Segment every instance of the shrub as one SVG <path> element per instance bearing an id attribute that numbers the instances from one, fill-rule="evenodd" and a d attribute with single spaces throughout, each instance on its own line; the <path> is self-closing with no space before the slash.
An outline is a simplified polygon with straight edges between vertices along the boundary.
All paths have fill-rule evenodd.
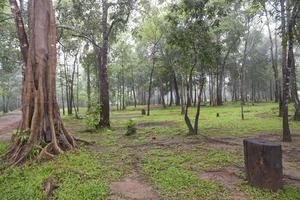
<path id="1" fill-rule="evenodd" d="M 126 134 L 127 136 L 134 135 L 136 132 L 137 131 L 136 124 L 132 119 L 130 119 L 127 124 L 127 130 Z"/>
<path id="2" fill-rule="evenodd" d="M 92 103 L 91 101 L 91 106 L 90 110 L 87 111 L 86 116 L 86 125 L 89 129 L 93 129 L 97 128 L 98 125 L 100 120 L 101 105 L 95 101 L 93 101 Z"/>

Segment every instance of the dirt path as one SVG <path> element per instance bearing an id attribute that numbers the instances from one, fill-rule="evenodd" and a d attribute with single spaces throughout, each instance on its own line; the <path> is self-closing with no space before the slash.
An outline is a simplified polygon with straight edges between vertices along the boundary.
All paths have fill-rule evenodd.
<path id="1" fill-rule="evenodd" d="M 111 195 L 106 199 L 109 200 L 123 200 L 127 199 L 142 200 L 146 199 L 153 200 L 160 200 L 160 198 L 156 191 L 149 185 L 146 183 L 138 172 L 134 171 L 134 172 L 124 179 L 120 181 L 116 182 L 112 182 L 110 185 Z"/>
<path id="2" fill-rule="evenodd" d="M 17 112 L 13 112 L 1 117 L 0 118 L 0 141 L 6 141 L 10 140 L 11 136 L 11 131 L 16 128 L 18 124 L 21 119 L 21 112 L 19 111 L 15 111 Z"/>

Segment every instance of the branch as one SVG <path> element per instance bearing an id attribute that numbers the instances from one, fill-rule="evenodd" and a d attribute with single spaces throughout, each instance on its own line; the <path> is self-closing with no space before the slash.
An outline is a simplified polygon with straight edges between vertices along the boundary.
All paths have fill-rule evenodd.
<path id="1" fill-rule="evenodd" d="M 126 18 L 124 21 L 122 18 L 118 18 L 114 20 L 113 21 L 110 26 L 108 30 L 107 35 L 109 37 L 111 33 L 113 28 L 115 25 L 116 24 L 119 22 L 123 22 L 125 24 L 128 22 L 130 14 L 130 11 L 129 11 L 126 16 Z"/>
<path id="2" fill-rule="evenodd" d="M 6 18 L 2 20 L 0 20 L 0 23 L 2 23 L 9 20 L 15 18 L 13 17 L 9 17 L 7 18 Z"/>
<path id="3" fill-rule="evenodd" d="M 72 31 L 73 32 L 78 33 L 76 34 L 72 34 L 72 36 L 77 37 L 83 38 L 87 40 L 93 44 L 95 46 L 99 48 L 101 48 L 96 42 L 95 40 L 88 35 L 83 32 L 82 31 L 77 29 L 74 27 L 67 25 L 63 25 L 59 24 L 58 23 L 57 28 L 60 28 Z"/>

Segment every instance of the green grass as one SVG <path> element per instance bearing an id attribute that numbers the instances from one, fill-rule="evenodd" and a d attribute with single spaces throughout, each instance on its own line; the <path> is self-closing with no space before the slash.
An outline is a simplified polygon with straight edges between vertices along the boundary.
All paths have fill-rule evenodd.
<path id="1" fill-rule="evenodd" d="M 7 149 L 8 143 L 9 142 L 0 142 L 0 155 L 2 155 L 5 151 L 6 147 Z"/>
<path id="2" fill-rule="evenodd" d="M 104 199 L 108 191 L 107 186 L 104 181 L 98 178 L 98 175 L 101 171 L 99 164 L 96 159 L 86 152 L 82 151 L 79 153 L 73 152 L 68 154 L 68 156 L 60 156 L 53 161 L 51 161 L 44 163 L 36 163 L 36 162 L 21 167 L 9 168 L 3 171 L 0 177 L 0 189 L 1 199 L 43 199 L 43 190 L 42 185 L 45 180 L 49 179 L 53 179 L 58 188 L 53 195 L 58 199 L 72 199 L 74 195 L 80 199 L 90 199 L 85 197 L 93 194 L 92 191 L 96 189 L 98 199 Z M 83 180 L 88 177 L 92 180 Z"/>
<path id="3" fill-rule="evenodd" d="M 276 133 L 281 131 L 281 118 L 278 117 L 278 105 L 271 103 L 263 103 L 254 105 L 250 104 L 244 107 L 245 113 L 245 120 L 242 120 L 240 114 L 240 108 L 238 104 L 232 104 L 219 107 L 201 107 L 199 128 L 201 133 L 213 136 L 237 136 L 258 134 L 267 133 Z M 164 128 L 158 127 L 146 128 L 145 131 L 152 129 L 156 132 L 163 134 L 164 132 L 169 134 L 173 132 L 175 134 L 182 133 L 186 134 L 188 131 L 181 115 L 180 114 L 180 107 L 171 107 L 173 108 L 162 109 L 154 108 L 151 112 L 151 116 L 146 116 L 142 118 L 135 118 L 135 122 L 162 121 L 174 121 L 178 123 L 176 127 L 168 127 L 169 131 L 161 130 Z M 114 112 L 113 111 L 112 116 L 140 115 L 140 109 L 130 110 Z M 300 124 L 290 119 L 291 132 L 299 132 L 300 128 Z M 192 120 L 193 119 L 196 109 L 191 107 L 189 114 Z M 117 122 L 122 124 L 126 122 L 127 118 L 118 118 Z M 218 112 L 221 117 L 215 117 Z M 291 110 L 290 114 L 292 115 L 293 111 Z"/>
<path id="4" fill-rule="evenodd" d="M 150 179 L 162 194 L 164 198 L 173 199 L 215 199 L 222 196 L 223 198 L 228 199 L 229 197 L 228 191 L 220 184 L 214 183 L 210 183 L 206 181 L 199 179 L 194 171 L 186 170 L 187 166 L 183 166 L 187 163 L 191 164 L 194 160 L 197 164 L 201 160 L 187 154 L 180 154 L 169 151 L 169 152 L 156 149 L 148 151 L 142 160 L 143 166 L 143 172 L 148 176 L 150 176 Z M 206 169 L 207 165 L 206 164 L 204 168 Z"/>
<path id="5" fill-rule="evenodd" d="M 116 165 L 118 157 L 115 156 L 122 152 L 119 151 L 108 153 L 104 156 L 86 151 L 82 149 L 80 152 L 71 152 L 66 156 L 60 156 L 52 161 L 41 163 L 34 162 L 21 167 L 8 168 L 2 171 L 0 178 L 0 189 L 1 199 L 43 199 L 42 185 L 43 181 L 50 179 L 54 180 L 57 189 L 54 190 L 54 199 L 72 199 L 76 196 L 76 199 L 105 199 L 108 193 L 108 185 L 110 181 L 120 179 L 125 174 L 126 168 L 122 163 Z"/>
<path id="6" fill-rule="evenodd" d="M 201 136 L 187 136 L 188 130 L 178 107 L 163 109 L 156 107 L 151 111 L 151 116 L 141 116 L 142 105 L 137 108 L 128 107 L 126 111 L 112 111 L 112 128 L 99 131 L 86 130 L 85 119 L 78 120 L 71 116 L 63 117 L 66 126 L 70 133 L 77 137 L 90 141 L 94 140 L 95 144 L 80 148 L 65 155 L 58 156 L 52 161 L 40 163 L 36 161 L 31 161 L 20 167 L 7 167 L 4 162 L 0 162 L 0 199 L 43 199 L 43 181 L 52 179 L 57 187 L 53 192 L 53 199 L 106 199 L 110 194 L 109 186 L 112 181 L 120 180 L 129 175 L 138 166 L 139 172 L 145 181 L 151 185 L 163 199 L 232 199 L 231 191 L 220 182 L 210 182 L 199 178 L 201 174 L 209 171 L 224 170 L 231 165 L 243 167 L 243 153 L 241 146 L 228 148 L 211 146 L 206 143 Z M 281 136 L 281 120 L 277 115 L 278 105 L 270 103 L 261 103 L 253 106 L 249 105 L 245 106 L 245 120 L 241 120 L 239 104 L 233 104 L 220 107 L 202 107 L 200 117 L 200 134 L 216 137 L 254 137 L 258 135 L 275 133 Z M 249 199 L 258 200 L 268 199 L 298 200 L 300 196 L 300 188 L 296 188 L 286 184 L 283 189 L 276 193 L 251 187 L 246 184 L 244 171 L 240 171 L 238 175 L 241 183 L 238 187 Z M 157 122 L 165 122 L 167 121 L 176 122 L 175 126 L 162 126 L 140 127 L 138 123 Z M 126 125 L 131 118 L 137 123 L 137 133 L 131 136 L 125 136 L 127 130 Z M 292 134 L 300 134 L 300 122 L 290 121 Z M 0 142 L 0 154 L 3 154 L 8 145 L 8 142 Z M 173 145 L 165 146 L 156 146 L 151 143 L 173 143 Z M 196 109 L 191 107 L 190 114 L 192 119 Z M 295 161 L 291 165 L 297 170 L 299 166 Z M 86 110 L 83 107 L 80 111 L 83 117 Z M 190 141 L 200 141 L 195 144 L 189 144 Z M 215 117 L 218 112 L 220 117 Z"/>
<path id="7" fill-rule="evenodd" d="M 244 193 L 248 194 L 248 196 L 250 200 L 275 200 L 273 199 L 280 200 L 296 200 L 300 199 L 300 189 L 298 188 L 288 186 L 284 186 L 283 189 L 280 190 L 276 193 L 270 191 L 259 189 L 252 187 L 243 185 L 242 187 L 241 185 L 241 190 L 246 192 Z"/>

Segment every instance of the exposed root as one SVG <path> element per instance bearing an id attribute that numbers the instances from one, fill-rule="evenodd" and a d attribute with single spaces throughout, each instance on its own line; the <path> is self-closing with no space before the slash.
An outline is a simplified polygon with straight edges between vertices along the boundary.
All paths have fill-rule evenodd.
<path id="1" fill-rule="evenodd" d="M 44 193 L 44 199 L 46 200 L 50 199 L 50 198 L 52 194 L 52 192 L 55 188 L 56 187 L 54 181 L 50 179 L 47 180 L 46 179 L 43 183 Z"/>
<path id="2" fill-rule="evenodd" d="M 85 145 L 93 145 L 97 142 L 93 141 L 89 141 L 78 138 L 74 138 L 75 141 L 78 142 L 83 143 Z"/>
<path id="3" fill-rule="evenodd" d="M 51 142 L 50 144 L 46 145 L 46 147 L 42 149 L 42 150 L 39 156 L 43 159 L 48 160 L 54 159 L 54 154 L 50 153 L 53 145 Z"/>
<path id="4" fill-rule="evenodd" d="M 55 139 L 57 140 L 52 141 L 49 143 L 45 143 L 44 138 L 45 137 L 36 137 L 39 138 L 36 142 L 32 143 L 32 141 L 22 141 L 22 137 L 18 136 L 14 138 L 14 140 L 12 144 L 8 149 L 3 157 L 6 161 L 7 160 L 10 165 L 17 165 L 21 164 L 26 161 L 26 159 L 39 153 L 39 157 L 45 160 L 49 160 L 54 159 L 55 155 L 63 154 L 67 151 L 71 150 L 75 148 L 75 143 L 73 137 L 72 140 L 68 139 L 66 135 L 63 133 L 59 133 L 61 134 L 55 134 Z M 35 148 L 39 146 L 45 146 L 40 150 L 37 148 Z"/>
<path id="5" fill-rule="evenodd" d="M 19 140 L 17 140 L 17 142 L 12 144 L 8 149 L 4 156 L 2 157 L 6 160 L 7 160 L 10 165 L 17 165 L 23 162 L 28 155 L 32 148 L 31 149 L 30 145 L 25 145 Z"/>

